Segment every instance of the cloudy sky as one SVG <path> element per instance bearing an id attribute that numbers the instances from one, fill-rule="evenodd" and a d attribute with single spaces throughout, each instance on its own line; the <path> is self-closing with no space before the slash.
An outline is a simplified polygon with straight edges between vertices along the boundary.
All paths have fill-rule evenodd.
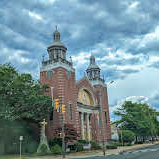
<path id="1" fill-rule="evenodd" d="M 28 72 L 32 74 L 36 80 L 39 78 L 39 70 L 41 63 L 42 57 L 44 54 L 46 60 L 48 57 L 46 49 L 53 40 L 52 35 L 56 25 L 61 33 L 61 39 L 68 49 L 67 56 L 72 56 L 73 61 L 76 72 L 77 79 L 80 79 L 88 65 L 89 61 L 89 57 L 91 53 L 96 57 L 96 61 L 101 69 L 102 74 L 108 83 L 112 80 L 116 81 L 112 85 L 108 85 L 109 102 L 111 113 L 111 117 L 113 118 L 112 111 L 125 100 L 130 100 L 144 102 L 148 103 L 159 110 L 159 0 L 0 0 L 0 65 L 9 62 L 19 70 L 19 72 Z"/>

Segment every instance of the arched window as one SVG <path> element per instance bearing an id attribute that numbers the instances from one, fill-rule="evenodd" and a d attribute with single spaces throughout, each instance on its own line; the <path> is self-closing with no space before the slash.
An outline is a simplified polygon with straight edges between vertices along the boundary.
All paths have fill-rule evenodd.
<path id="1" fill-rule="evenodd" d="M 88 90 L 84 89 L 83 89 L 79 91 L 78 96 L 78 102 L 79 102 L 83 104 L 93 106 L 94 105 L 93 98 L 91 94 Z"/>

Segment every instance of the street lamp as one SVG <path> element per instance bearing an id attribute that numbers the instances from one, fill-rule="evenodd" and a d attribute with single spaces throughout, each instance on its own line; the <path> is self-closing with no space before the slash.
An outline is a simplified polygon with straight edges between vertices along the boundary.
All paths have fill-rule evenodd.
<path id="1" fill-rule="evenodd" d="M 23 136 L 21 136 L 19 137 L 20 143 L 20 159 L 21 159 L 21 150 L 23 138 Z"/>

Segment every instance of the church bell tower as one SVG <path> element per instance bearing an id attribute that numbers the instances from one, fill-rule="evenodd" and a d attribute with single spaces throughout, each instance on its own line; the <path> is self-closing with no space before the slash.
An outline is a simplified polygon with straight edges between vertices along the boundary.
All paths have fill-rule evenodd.
<path id="1" fill-rule="evenodd" d="M 55 99 L 59 99 L 60 103 L 60 104 L 64 104 L 66 112 L 64 114 L 64 122 L 67 123 L 75 125 L 75 127 L 78 131 L 78 124 L 75 124 L 78 122 L 77 111 L 77 103 L 75 99 L 77 99 L 77 96 L 75 84 L 75 68 L 74 70 L 72 61 L 67 60 L 66 55 L 67 48 L 65 46 L 61 41 L 61 36 L 56 26 L 56 29 L 53 34 L 53 43 L 51 44 L 47 47 L 47 51 L 49 56 L 49 60 L 43 60 L 42 62 L 42 66 L 40 70 L 40 81 L 42 84 L 46 84 L 50 87 L 46 95 L 51 97 L 52 95 L 54 100 Z M 49 119 L 48 120 L 47 133 L 50 138 L 54 138 L 53 133 L 52 133 L 56 127 L 56 126 L 61 125 L 61 113 L 59 112 L 53 111 L 55 112 L 52 112 Z M 53 90 L 51 93 L 51 89 Z"/>

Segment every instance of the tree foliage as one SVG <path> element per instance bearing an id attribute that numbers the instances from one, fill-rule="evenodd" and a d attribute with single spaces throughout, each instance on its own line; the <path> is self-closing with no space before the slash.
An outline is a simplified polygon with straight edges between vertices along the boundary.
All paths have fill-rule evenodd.
<path id="1" fill-rule="evenodd" d="M 120 142 L 122 140 L 124 144 L 125 143 L 132 143 L 130 142 L 135 141 L 135 135 L 132 131 L 128 130 L 123 130 L 123 131 L 119 133 Z M 122 139 L 121 138 L 122 135 Z"/>
<path id="2" fill-rule="evenodd" d="M 25 145 L 32 143 L 30 142 L 26 143 L 30 140 L 36 142 L 37 137 L 36 139 L 37 133 L 36 135 L 30 130 L 37 130 L 37 125 L 36 123 L 40 121 L 46 117 L 52 110 L 52 103 L 50 98 L 44 95 L 47 89 L 47 86 L 43 86 L 38 82 L 34 81 L 31 75 L 26 73 L 21 73 L 23 74 L 18 73 L 18 71 L 9 64 L 3 64 L 5 65 L 0 65 L 0 124 L 0 144 L 3 148 L 3 154 L 5 150 L 5 152 L 8 153 L 12 151 L 10 150 L 14 150 L 16 153 L 15 149 L 17 146 L 12 144 L 19 142 L 19 136 L 23 135 L 25 138 L 24 143 L 26 141 Z M 26 151 L 30 152 L 30 150 Z M 19 150 L 18 148 L 17 151 Z"/>
<path id="3" fill-rule="evenodd" d="M 47 114 L 49 114 L 52 108 L 51 105 L 51 100 L 50 98 L 43 95 L 44 91 L 46 91 L 46 87 L 39 84 L 41 83 L 34 81 L 31 75 L 29 74 L 23 73 L 21 74 L 16 71 L 10 64 L 3 64 L 5 65 L 0 65 L 0 115 L 0 119 L 3 119 L 12 121 L 18 119 L 27 119 L 35 121 L 39 121 L 43 119 L 46 115 Z"/>
<path id="4" fill-rule="evenodd" d="M 65 124 L 64 126 L 65 140 L 66 144 L 68 144 L 72 142 L 72 143 L 76 142 L 79 136 L 79 133 L 78 135 L 77 131 L 72 124 Z M 55 137 L 58 138 L 63 137 L 59 135 L 62 133 L 62 129 L 60 125 L 59 127 L 58 127 L 53 131 L 55 132 L 53 132 Z"/>
<path id="5" fill-rule="evenodd" d="M 136 136 L 140 136 L 144 137 L 149 136 L 156 136 L 159 132 L 158 126 L 159 122 L 157 121 L 157 117 L 159 114 L 156 110 L 152 109 L 149 105 L 145 104 L 137 103 L 132 103 L 131 101 L 127 101 L 120 107 L 122 108 L 118 108 L 118 110 L 114 112 L 116 115 L 120 116 L 120 120 L 116 121 L 117 125 L 121 125 L 121 129 L 126 130 L 130 130 L 135 133 Z"/>

